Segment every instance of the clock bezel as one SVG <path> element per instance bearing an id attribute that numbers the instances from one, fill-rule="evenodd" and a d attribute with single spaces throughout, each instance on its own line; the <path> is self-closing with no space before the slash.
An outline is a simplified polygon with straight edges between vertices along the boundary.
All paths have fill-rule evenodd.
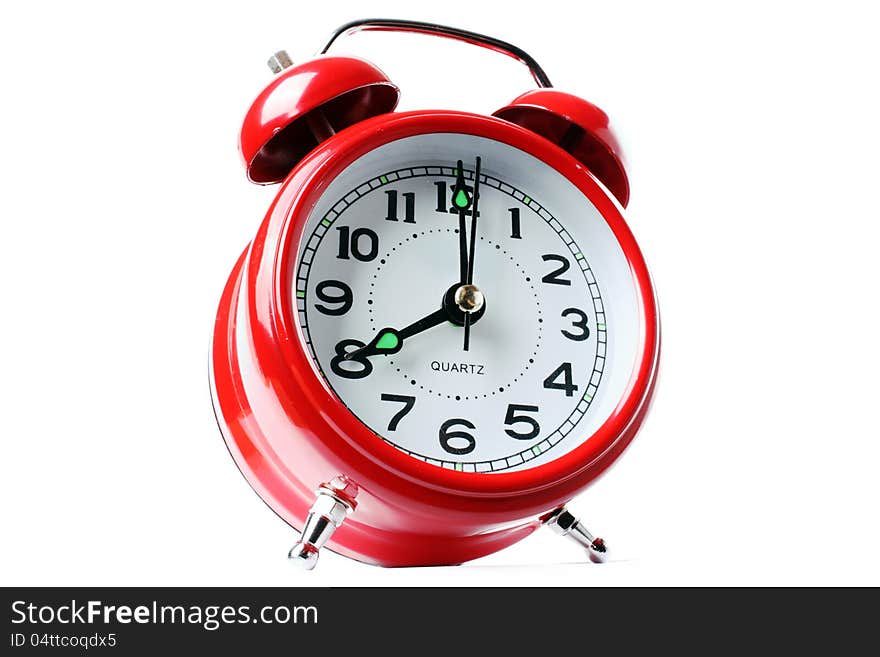
<path id="1" fill-rule="evenodd" d="M 267 254 L 257 247 L 251 250 L 249 276 L 262 278 L 273 290 L 266 329 L 275 336 L 269 349 L 280 357 L 285 367 L 278 369 L 274 384 L 287 392 L 287 399 L 300 399 L 320 410 L 318 426 L 311 427 L 315 435 L 329 445 L 340 440 L 357 451 L 381 463 L 384 469 L 407 480 L 452 493 L 496 496 L 520 494 L 575 480 L 578 488 L 585 486 L 610 464 L 631 440 L 635 431 L 626 431 L 646 401 L 654 377 L 659 347 L 659 329 L 654 292 L 644 260 L 615 200 L 580 163 L 554 144 L 524 129 L 498 119 L 458 112 L 435 111 L 402 113 L 377 117 L 347 129 L 318 149 L 292 173 L 284 185 L 255 243 L 275 243 L 274 254 Z M 509 473 L 464 473 L 441 468 L 415 459 L 380 440 L 334 395 L 311 361 L 287 284 L 290 268 L 295 267 L 301 235 L 310 212 L 328 183 L 357 158 L 386 143 L 418 134 L 452 132 L 488 137 L 521 149 L 548 164 L 572 182 L 595 205 L 615 235 L 630 266 L 637 290 L 641 327 L 635 367 L 626 390 L 612 415 L 595 433 L 570 452 L 545 464 Z M 273 258 L 271 283 L 265 280 L 265 256 Z M 262 284 L 254 277 L 250 285 Z"/>

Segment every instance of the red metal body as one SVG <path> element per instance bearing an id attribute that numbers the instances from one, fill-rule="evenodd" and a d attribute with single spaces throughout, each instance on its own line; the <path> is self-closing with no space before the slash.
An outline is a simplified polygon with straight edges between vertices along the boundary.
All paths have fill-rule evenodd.
<path id="1" fill-rule="evenodd" d="M 457 112 L 427 111 L 383 115 L 357 123 L 322 143 L 290 173 L 254 239 L 235 266 L 223 294 L 215 326 L 212 361 L 213 394 L 217 418 L 233 458 L 256 492 L 291 526 L 301 527 L 319 485 L 343 474 L 358 484 L 357 509 L 334 534 L 327 546 L 334 551 L 365 562 L 389 566 L 455 564 L 489 554 L 525 537 L 539 525 L 538 517 L 572 498 L 607 468 L 633 439 L 647 411 L 655 380 L 659 351 L 659 322 L 653 289 L 642 255 L 615 202 L 579 161 L 543 137 L 500 119 Z M 570 180 L 595 204 L 615 234 L 628 260 L 639 295 L 641 324 L 639 353 L 626 393 L 614 412 L 592 438 L 569 453 L 547 464 L 518 472 L 495 474 L 463 473 L 437 467 L 410 457 L 378 439 L 343 405 L 314 370 L 304 349 L 287 281 L 293 267 L 304 222 L 326 185 L 356 158 L 385 143 L 413 135 L 439 132 L 473 134 L 504 142 L 538 157 Z"/>

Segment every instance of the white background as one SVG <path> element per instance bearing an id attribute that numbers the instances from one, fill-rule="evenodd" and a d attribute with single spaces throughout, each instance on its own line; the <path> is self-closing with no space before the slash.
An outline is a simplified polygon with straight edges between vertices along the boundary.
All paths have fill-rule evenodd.
<path id="1" fill-rule="evenodd" d="M 0 353 L 2 549 L 0 583 L 7 585 L 403 585 L 880 584 L 878 380 L 878 121 L 876 16 L 868 3 L 738 2 L 728 8 L 702 2 L 442 2 L 288 2 L 5 3 L 0 11 L 0 276 L 3 302 Z M 235 148 L 241 117 L 270 76 L 263 61 L 280 47 L 300 61 L 313 55 L 336 25 L 366 15 L 437 20 L 514 41 L 538 58 L 558 87 L 593 100 L 612 115 L 629 157 L 633 195 L 628 217 L 656 279 L 664 325 L 662 373 L 652 413 L 637 440 L 613 470 L 570 505 L 614 550 L 615 561 L 605 566 L 579 565 L 580 551 L 546 531 L 498 554 L 459 568 L 383 570 L 326 554 L 314 573 L 297 572 L 284 556 L 296 536 L 255 496 L 234 468 L 214 424 L 208 393 L 208 341 L 219 293 L 235 258 L 252 236 L 275 191 L 247 184 Z M 514 61 L 438 39 L 364 34 L 341 43 L 339 50 L 372 58 L 403 90 L 402 108 L 444 107 L 489 113 L 532 85 L 529 77 Z"/>

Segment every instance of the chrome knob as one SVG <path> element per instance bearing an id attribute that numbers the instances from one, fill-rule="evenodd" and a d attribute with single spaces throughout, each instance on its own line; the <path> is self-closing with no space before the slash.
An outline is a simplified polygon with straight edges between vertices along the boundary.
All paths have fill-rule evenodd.
<path id="1" fill-rule="evenodd" d="M 565 536 L 587 550 L 590 560 L 595 563 L 603 563 L 607 561 L 607 547 L 604 539 L 593 536 L 567 508 L 563 506 L 553 512 L 544 520 L 544 524 L 559 535 Z"/>
<path id="2" fill-rule="evenodd" d="M 267 62 L 267 64 L 274 74 L 278 74 L 283 70 L 293 65 L 293 62 L 285 50 L 280 50 L 271 56 Z"/>
<path id="3" fill-rule="evenodd" d="M 320 549 L 329 539 L 353 509 L 353 504 L 337 494 L 331 487 L 321 486 L 317 492 L 317 497 L 309 512 L 302 530 L 300 539 L 289 552 L 288 557 L 306 570 L 312 570 L 317 563 Z"/>

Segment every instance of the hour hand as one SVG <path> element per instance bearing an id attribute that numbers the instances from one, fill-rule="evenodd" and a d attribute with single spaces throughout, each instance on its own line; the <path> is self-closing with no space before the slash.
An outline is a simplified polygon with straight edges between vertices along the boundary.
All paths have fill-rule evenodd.
<path id="1" fill-rule="evenodd" d="M 468 252 L 466 226 L 466 215 L 473 201 L 473 197 L 469 193 L 465 180 L 462 160 L 458 160 L 456 168 L 456 181 L 452 192 L 453 204 L 459 215 L 459 245 L 460 281 L 465 282 L 467 277 L 468 267 Z"/>
<path id="2" fill-rule="evenodd" d="M 388 327 L 381 329 L 371 341 L 363 347 L 347 353 L 343 358 L 347 360 L 374 356 L 395 354 L 401 350 L 404 340 L 440 324 L 449 319 L 449 314 L 443 307 L 400 330 Z"/>

